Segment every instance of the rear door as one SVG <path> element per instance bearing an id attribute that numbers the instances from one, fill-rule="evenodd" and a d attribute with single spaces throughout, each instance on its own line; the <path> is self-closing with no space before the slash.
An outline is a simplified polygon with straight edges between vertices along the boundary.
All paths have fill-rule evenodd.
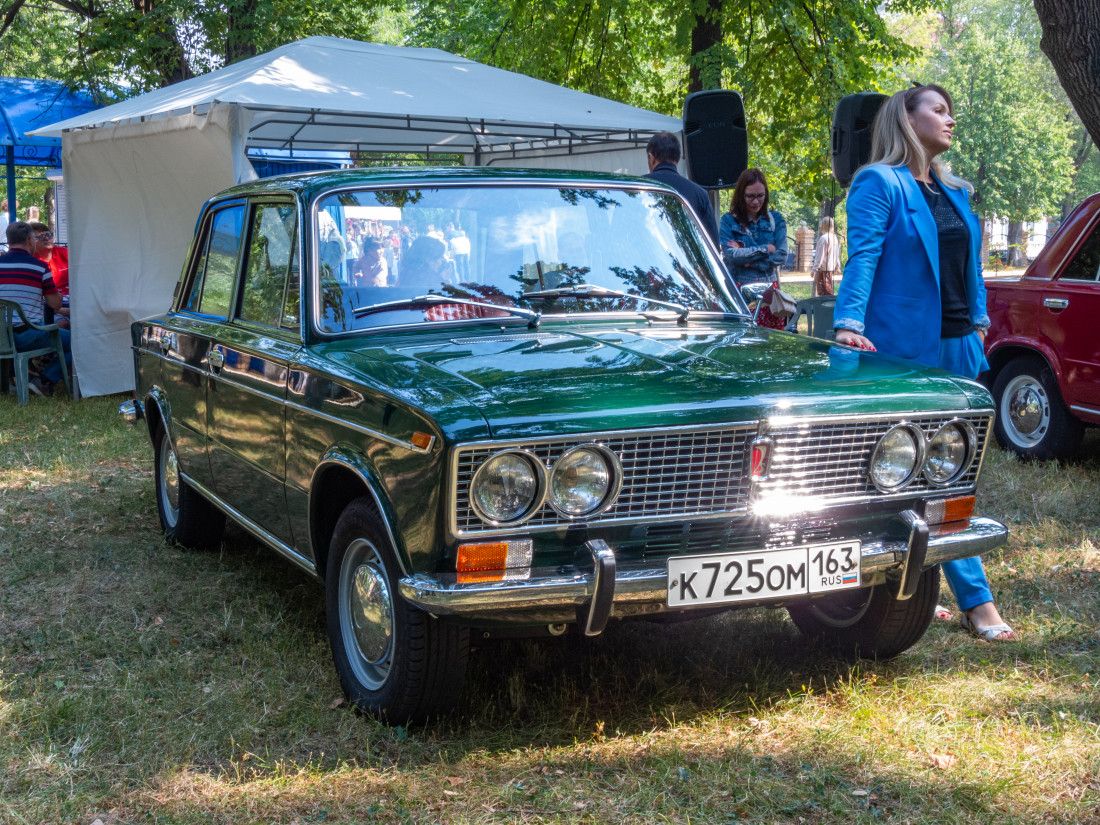
<path id="1" fill-rule="evenodd" d="M 301 348 L 298 312 L 299 301 L 298 218 L 295 202 L 289 198 L 256 200 L 249 205 L 239 282 L 229 323 L 224 328 L 210 355 L 213 364 L 209 408 L 211 469 L 218 497 L 286 546 L 292 544 L 284 487 L 286 452 L 286 397 L 289 363 Z"/>
<path id="2" fill-rule="evenodd" d="M 189 268 L 181 282 L 182 292 L 177 298 L 177 309 L 163 326 L 150 332 L 163 356 L 163 380 L 168 403 L 169 431 L 183 472 L 193 481 L 213 491 L 213 478 L 208 459 L 208 402 L 211 349 L 226 324 L 237 271 L 245 217 L 245 203 L 239 200 L 217 204 L 209 209 L 200 226 L 198 240 Z"/>

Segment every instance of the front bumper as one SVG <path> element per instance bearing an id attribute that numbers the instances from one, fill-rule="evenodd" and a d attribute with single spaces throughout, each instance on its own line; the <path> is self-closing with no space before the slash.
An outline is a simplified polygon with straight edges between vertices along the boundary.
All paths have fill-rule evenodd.
<path id="1" fill-rule="evenodd" d="M 587 542 L 591 559 L 575 566 L 531 569 L 530 578 L 490 582 L 458 583 L 456 574 L 414 575 L 403 578 L 399 584 L 402 597 L 430 614 L 486 621 L 507 620 L 549 622 L 580 621 L 588 635 L 599 634 L 608 617 L 667 612 L 667 566 L 651 561 L 616 564 L 613 549 L 601 540 Z M 967 521 L 929 526 L 908 510 L 909 540 L 885 540 L 862 543 L 863 580 L 868 585 L 881 583 L 895 574 L 899 577 L 900 598 L 908 598 L 921 571 L 943 562 L 980 555 L 1007 542 L 1008 528 L 993 519 L 975 516 Z M 759 606 L 775 602 L 737 602 L 737 607 Z"/>

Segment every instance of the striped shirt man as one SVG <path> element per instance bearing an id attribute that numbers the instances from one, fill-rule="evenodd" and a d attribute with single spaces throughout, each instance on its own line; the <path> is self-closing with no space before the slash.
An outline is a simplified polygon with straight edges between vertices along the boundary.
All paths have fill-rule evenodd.
<path id="1" fill-rule="evenodd" d="M 31 323 L 42 324 L 44 320 L 44 297 L 57 294 L 48 264 L 37 258 L 24 249 L 12 247 L 8 252 L 0 254 L 0 298 L 18 303 Z"/>

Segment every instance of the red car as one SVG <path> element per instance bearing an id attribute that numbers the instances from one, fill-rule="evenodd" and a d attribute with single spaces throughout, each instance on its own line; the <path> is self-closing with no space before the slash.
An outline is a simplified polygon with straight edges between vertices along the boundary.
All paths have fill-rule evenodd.
<path id="1" fill-rule="evenodd" d="M 1100 215 L 1100 194 L 1093 194 L 1072 212 L 1018 281 L 986 280 L 991 327 L 984 344 L 992 370 L 984 377 L 996 398 L 997 414 L 995 433 L 1000 444 L 1021 456 L 1042 459 L 1068 457 L 1080 442 L 1085 426 L 1100 424 Z"/>

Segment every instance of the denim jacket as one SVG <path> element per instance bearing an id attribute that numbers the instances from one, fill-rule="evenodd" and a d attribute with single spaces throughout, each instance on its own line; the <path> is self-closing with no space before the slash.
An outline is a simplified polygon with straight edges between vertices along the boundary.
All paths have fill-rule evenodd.
<path id="1" fill-rule="evenodd" d="M 720 246 L 724 260 L 732 278 L 739 284 L 772 281 L 775 268 L 785 263 L 788 255 L 786 222 L 781 213 L 770 209 L 768 215 L 760 215 L 745 228 L 732 214 L 727 213 L 722 216 L 719 229 Z M 767 244 L 773 244 L 776 250 L 770 254 L 767 250 Z"/>

